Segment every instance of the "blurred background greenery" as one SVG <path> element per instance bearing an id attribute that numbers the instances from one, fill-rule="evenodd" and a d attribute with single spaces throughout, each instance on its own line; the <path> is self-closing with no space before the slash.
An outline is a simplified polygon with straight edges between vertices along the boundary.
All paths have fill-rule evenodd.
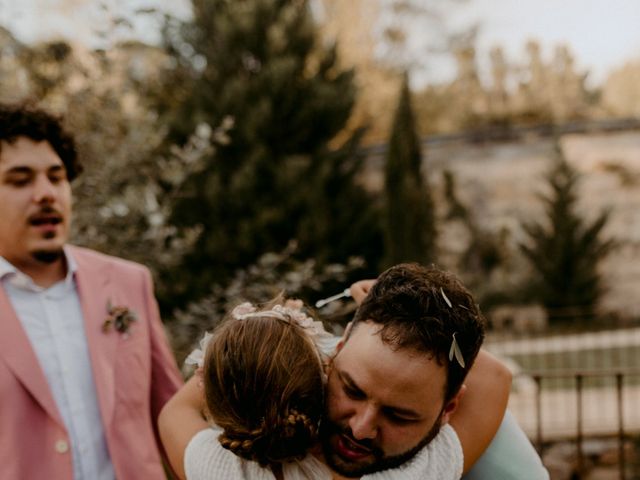
<path id="1" fill-rule="evenodd" d="M 526 60 L 514 66 L 498 46 L 490 52 L 490 82 L 482 81 L 476 56 L 477 24 L 452 29 L 446 21 L 446 5 L 473 3 L 460 0 L 430 4 L 418 1 L 192 0 L 186 16 L 144 6 L 120 10 L 110 2 L 96 2 L 108 19 L 94 29 L 94 46 L 64 38 L 23 43 L 12 32 L 10 23 L 0 29 L 0 101 L 32 101 L 61 114 L 77 136 L 86 172 L 75 184 L 74 242 L 144 263 L 154 271 L 161 309 L 180 359 L 203 330 L 214 324 L 230 302 L 245 300 L 264 301 L 282 289 L 309 302 L 340 291 L 353 280 L 374 276 L 386 266 L 403 261 L 433 262 L 457 271 L 478 294 L 483 307 L 533 303 L 542 305 L 551 326 L 604 318 L 598 304 L 605 289 L 598 265 L 617 245 L 606 231 L 608 210 L 584 218 L 579 207 L 579 172 L 565 161 L 558 127 L 586 120 L 634 115 L 638 106 L 632 102 L 616 103 L 616 88 L 589 85 L 567 46 L 558 46 L 551 63 L 543 59 L 537 42 L 528 42 Z M 523 234 L 512 238 L 507 249 L 503 229 L 492 227 L 460 188 L 458 175 L 450 168 L 431 169 L 428 146 L 461 133 L 464 142 L 518 139 L 519 131 L 540 126 L 550 143 L 547 184 L 536 219 L 518 218 Z M 426 55 L 410 48 L 416 21 L 432 30 L 432 50 L 456 60 L 457 74 L 451 81 L 413 86 L 412 76 Z M 122 36 L 141 20 L 157 30 L 159 41 L 151 43 Z M 327 307 L 324 316 L 343 320 L 352 307 L 346 303 Z M 372 188 L 370 168 L 379 161 L 382 180 Z M 461 233 L 465 240 L 462 248 L 451 248 Z M 84 2 L 62 2 L 70 10 Z"/>
<path id="2" fill-rule="evenodd" d="M 571 447 L 561 443 L 577 436 L 574 418 L 577 378 L 584 379 L 584 423 L 590 436 L 614 435 L 623 419 L 626 433 L 640 433 L 638 370 L 640 363 L 640 311 L 635 300 L 640 284 L 640 49 L 637 27 L 640 12 L 634 0 L 542 0 L 523 2 L 504 0 L 155 0 L 0 0 L 0 102 L 32 102 L 61 114 L 77 138 L 86 172 L 74 182 L 75 210 L 73 242 L 146 264 L 153 271 L 162 315 L 179 362 L 232 305 L 245 300 L 263 302 L 283 291 L 312 305 L 317 300 L 343 291 L 354 280 L 374 276 L 391 264 L 404 261 L 431 262 L 457 273 L 475 294 L 490 323 L 486 347 L 507 361 L 516 375 L 509 406 L 531 438 L 535 438 L 554 479 L 582 478 Z M 338 334 L 355 308 L 349 300 L 329 303 L 318 314 Z M 607 444 L 595 449 L 610 468 L 618 447 Z M 520 30 L 542 34 L 539 39 L 499 35 Z M 599 63 L 584 67 L 581 59 L 599 51 Z M 638 448 L 621 434 L 619 445 Z M 484 25 L 471 12 L 485 12 Z"/>

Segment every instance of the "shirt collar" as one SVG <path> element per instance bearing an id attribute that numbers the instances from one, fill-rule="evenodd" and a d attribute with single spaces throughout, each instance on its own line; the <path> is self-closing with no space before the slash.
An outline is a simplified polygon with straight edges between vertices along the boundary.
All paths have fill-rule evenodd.
<path id="1" fill-rule="evenodd" d="M 36 285 L 30 277 L 22 272 L 9 262 L 4 257 L 0 256 L 0 282 L 6 279 L 15 286 L 37 291 L 43 291 L 45 289 Z M 67 273 L 64 279 L 57 284 L 63 283 L 66 289 L 74 285 L 75 275 L 78 269 L 77 264 L 69 248 L 66 245 L 63 250 L 67 267 Z"/>
<path id="2" fill-rule="evenodd" d="M 5 278 L 5 276 L 16 273 L 18 271 L 17 270 L 14 266 L 1 256 L 0 257 L 0 280 Z"/>

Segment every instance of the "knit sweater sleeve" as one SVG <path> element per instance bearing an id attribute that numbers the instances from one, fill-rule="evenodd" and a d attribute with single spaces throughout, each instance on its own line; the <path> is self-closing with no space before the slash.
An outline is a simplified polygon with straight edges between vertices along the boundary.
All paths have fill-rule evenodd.
<path id="1" fill-rule="evenodd" d="M 184 464 L 187 480 L 275 480 L 273 473 L 267 468 L 261 467 L 258 463 L 242 459 L 220 445 L 218 437 L 222 430 L 214 428 L 209 428 L 198 433 L 191 439 L 185 451 Z"/>

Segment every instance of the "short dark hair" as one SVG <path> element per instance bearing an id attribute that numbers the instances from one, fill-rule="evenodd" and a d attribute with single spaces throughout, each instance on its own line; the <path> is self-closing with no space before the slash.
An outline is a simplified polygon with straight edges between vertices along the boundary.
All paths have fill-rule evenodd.
<path id="1" fill-rule="evenodd" d="M 397 349 L 408 348 L 431 355 L 447 369 L 447 383 L 445 393 L 445 403 L 453 398 L 460 388 L 479 351 L 484 338 L 485 320 L 471 294 L 453 274 L 431 267 L 426 267 L 416 264 L 401 264 L 390 268 L 381 274 L 356 312 L 353 323 L 354 329 L 359 322 L 370 321 L 381 326 L 378 332 L 383 342 Z M 450 362 L 449 355 L 454 335 L 464 360 L 464 368 L 454 358 Z"/>
<path id="2" fill-rule="evenodd" d="M 68 179 L 73 180 L 83 170 L 79 162 L 74 139 L 63 127 L 61 119 L 41 109 L 22 104 L 23 105 L 0 105 L 0 154 L 2 141 L 12 144 L 20 137 L 26 137 L 36 142 L 47 141 L 62 161 L 65 167 Z"/>

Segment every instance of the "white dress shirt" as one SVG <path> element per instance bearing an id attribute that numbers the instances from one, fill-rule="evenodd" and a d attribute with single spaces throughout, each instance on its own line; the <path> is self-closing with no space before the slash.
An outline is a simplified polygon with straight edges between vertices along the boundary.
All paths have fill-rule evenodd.
<path id="1" fill-rule="evenodd" d="M 0 256 L 0 281 L 25 331 L 46 378 L 69 436 L 75 480 L 113 480 L 115 476 L 109 455 L 99 408 L 80 303 L 76 287 L 75 276 L 77 266 L 69 252 L 65 250 L 68 272 L 65 279 L 46 289 L 37 285 L 26 275 Z M 69 447 L 62 442 L 56 446 L 62 450 Z"/>

